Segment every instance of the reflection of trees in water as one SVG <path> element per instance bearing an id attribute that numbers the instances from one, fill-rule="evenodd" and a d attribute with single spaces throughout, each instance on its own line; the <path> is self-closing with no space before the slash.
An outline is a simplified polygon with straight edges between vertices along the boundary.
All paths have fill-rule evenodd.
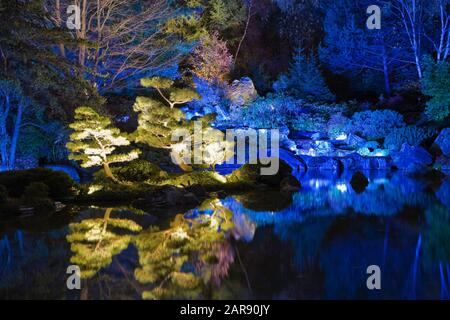
<path id="1" fill-rule="evenodd" d="M 127 248 L 133 236 L 128 232 L 139 232 L 142 228 L 136 223 L 129 219 L 111 218 L 113 208 L 106 208 L 103 218 L 85 219 L 77 223 L 71 223 L 69 226 L 70 231 L 66 238 L 71 245 L 71 249 L 74 254 L 70 259 L 71 263 L 78 265 L 81 270 L 81 278 L 91 278 L 102 268 L 108 266 L 112 261 L 112 257 L 118 254 Z"/>
<path id="2" fill-rule="evenodd" d="M 13 233 L 6 233 L 1 236 L 0 241 L 0 296 L 4 299 L 66 299 L 68 294 L 66 286 L 58 284 L 65 284 L 68 255 L 63 241 L 64 233 L 60 231 L 52 231 L 44 237 L 37 236 L 21 230 L 17 230 Z M 51 265 L 51 272 L 47 271 Z"/>
<path id="3" fill-rule="evenodd" d="M 143 298 L 148 299 L 187 298 L 198 298 L 205 295 L 208 283 L 220 284 L 221 279 L 227 276 L 229 267 L 234 260 L 233 251 L 227 240 L 227 236 L 234 225 L 232 219 L 233 213 L 222 205 L 219 200 L 210 200 L 203 203 L 199 208 L 184 215 L 179 214 L 172 221 L 169 228 L 162 230 L 152 227 L 138 235 L 135 239 L 135 244 L 138 249 L 140 267 L 135 270 L 136 279 L 141 283 L 150 285 L 150 289 L 143 292 Z"/>

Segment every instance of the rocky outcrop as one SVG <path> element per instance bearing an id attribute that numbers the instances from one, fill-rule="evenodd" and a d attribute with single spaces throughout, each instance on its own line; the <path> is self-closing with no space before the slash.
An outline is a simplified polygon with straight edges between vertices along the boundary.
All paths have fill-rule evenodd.
<path id="1" fill-rule="evenodd" d="M 442 130 L 434 142 L 435 146 L 436 144 L 445 156 L 450 157 L 450 128 L 446 128 Z"/>
<path id="2" fill-rule="evenodd" d="M 408 172 L 417 172 L 421 171 L 426 170 L 428 166 L 432 164 L 433 160 L 431 154 L 423 148 L 419 146 L 411 146 L 404 142 L 399 152 L 392 152 L 391 154 L 394 165 L 400 170 Z"/>
<path id="3" fill-rule="evenodd" d="M 228 92 L 228 97 L 230 100 L 232 105 L 237 106 L 243 106 L 248 104 L 254 101 L 257 97 L 257 92 L 254 85 L 252 80 L 248 77 L 244 77 L 239 80 L 234 80 L 229 87 Z"/>

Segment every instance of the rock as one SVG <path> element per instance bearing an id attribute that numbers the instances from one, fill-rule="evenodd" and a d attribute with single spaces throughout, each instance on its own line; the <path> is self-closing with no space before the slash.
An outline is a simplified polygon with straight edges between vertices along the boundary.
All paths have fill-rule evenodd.
<path id="1" fill-rule="evenodd" d="M 325 133 L 317 132 L 318 133 L 313 133 L 310 138 L 313 140 L 319 140 L 326 139 L 327 137 Z"/>
<path id="2" fill-rule="evenodd" d="M 359 171 L 357 171 L 352 177 L 350 181 L 350 183 L 352 187 L 356 193 L 361 193 L 365 190 L 369 183 L 368 179 L 366 178 L 364 174 Z"/>
<path id="3" fill-rule="evenodd" d="M 339 171 L 342 167 L 342 165 L 340 161 L 335 159 L 331 157 L 321 157 L 301 156 L 301 157 L 304 161 L 308 170 L 311 169 L 326 170 Z"/>
<path id="4" fill-rule="evenodd" d="M 434 144 L 437 145 L 442 152 L 442 153 L 448 157 L 450 157 L 450 128 L 444 128 L 446 129 L 442 129 L 441 134 L 440 132 L 438 136 L 435 141 L 434 139 Z"/>
<path id="5" fill-rule="evenodd" d="M 288 151 L 280 148 L 279 153 L 279 158 L 286 162 L 292 169 L 292 171 L 300 171 L 298 172 L 306 171 L 306 167 L 305 164 L 299 156 L 297 156 L 291 152 Z"/>
<path id="6" fill-rule="evenodd" d="M 247 105 L 252 102 L 256 99 L 258 95 L 252 80 L 248 77 L 244 77 L 239 80 L 234 80 L 230 86 L 228 90 L 228 97 L 231 101 L 231 104 L 237 106 L 242 106 Z"/>
<path id="7" fill-rule="evenodd" d="M 280 183 L 280 190 L 283 192 L 296 192 L 300 190 L 301 186 L 300 182 L 294 177 L 292 176 L 288 176 L 284 178 L 283 178 L 281 182 Z"/>
<path id="8" fill-rule="evenodd" d="M 391 154 L 394 165 L 399 169 L 408 172 L 415 172 L 427 169 L 427 166 L 431 164 L 433 160 L 431 154 L 423 148 L 419 146 L 411 146 L 404 142 L 399 152 L 392 152 Z"/>
<path id="9" fill-rule="evenodd" d="M 346 144 L 354 148 L 357 148 L 364 147 L 366 143 L 366 140 L 358 136 L 351 133 L 347 136 L 347 139 L 345 140 Z"/>
<path id="10" fill-rule="evenodd" d="M 158 190 L 149 194 L 143 199 L 139 201 L 139 205 L 143 205 L 146 207 L 172 207 L 176 206 L 187 205 L 198 204 L 199 202 L 196 196 L 191 192 L 187 192 L 183 189 L 172 186 L 165 186 Z"/>
<path id="11" fill-rule="evenodd" d="M 442 171 L 444 174 L 449 175 L 450 175 L 450 158 L 443 155 L 437 158 L 433 166 L 434 169 Z"/>

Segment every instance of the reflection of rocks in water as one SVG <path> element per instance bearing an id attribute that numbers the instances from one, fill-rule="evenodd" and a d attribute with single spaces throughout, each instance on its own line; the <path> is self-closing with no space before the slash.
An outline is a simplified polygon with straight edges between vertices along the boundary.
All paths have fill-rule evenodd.
<path id="1" fill-rule="evenodd" d="M 256 229 L 256 224 L 249 220 L 248 216 L 239 212 L 237 212 L 233 214 L 233 219 L 234 227 L 231 231 L 232 234 L 234 239 L 239 240 L 243 240 L 249 242 L 253 239 Z"/>
<path id="2" fill-rule="evenodd" d="M 361 193 L 365 190 L 369 183 L 368 179 L 364 176 L 364 174 L 358 171 L 353 176 L 350 181 L 350 183 L 353 189 L 357 193 Z"/>
<path id="3" fill-rule="evenodd" d="M 255 211 L 279 211 L 289 206 L 292 202 L 292 195 L 275 191 L 263 190 L 265 191 L 259 191 L 251 192 L 235 197 L 245 208 Z"/>

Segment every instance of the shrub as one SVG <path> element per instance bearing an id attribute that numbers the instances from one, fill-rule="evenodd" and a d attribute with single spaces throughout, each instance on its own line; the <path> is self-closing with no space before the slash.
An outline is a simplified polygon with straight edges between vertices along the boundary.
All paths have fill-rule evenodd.
<path id="1" fill-rule="evenodd" d="M 336 138 L 340 135 L 346 132 L 350 121 L 347 117 L 343 116 L 341 113 L 337 113 L 339 114 L 332 115 L 330 119 L 327 123 L 327 127 L 328 135 L 331 139 L 335 139 Z"/>
<path id="2" fill-rule="evenodd" d="M 275 128 L 279 128 L 292 118 L 299 108 L 299 102 L 293 98 L 277 95 L 269 95 L 266 97 L 260 97 L 246 108 L 241 108 L 241 120 L 243 125 L 255 128 L 264 128 L 268 129 Z"/>
<path id="3" fill-rule="evenodd" d="M 412 146 L 418 146 L 425 140 L 432 137 L 435 133 L 435 131 L 431 129 L 423 128 L 412 125 L 407 127 L 396 128 L 392 129 L 390 133 L 385 137 L 384 144 L 385 148 L 392 150 L 400 150 L 402 143 L 407 143 Z"/>
<path id="4" fill-rule="evenodd" d="M 5 203 L 8 197 L 8 191 L 6 187 L 2 185 L 0 185 L 0 203 Z"/>
<path id="5" fill-rule="evenodd" d="M 423 78 L 421 82 L 422 88 L 422 92 L 426 95 L 430 96 L 431 98 L 427 103 L 425 111 L 426 116 L 431 120 L 440 121 L 446 119 L 450 114 L 450 108 L 449 110 L 450 102 L 450 63 L 445 61 L 435 62 L 430 58 L 425 60 L 425 70 Z"/>
<path id="6" fill-rule="evenodd" d="M 144 160 L 134 160 L 128 164 L 115 170 L 114 169 L 120 181 L 141 182 L 150 179 L 159 177 L 159 176 L 162 171 L 158 166 L 148 161 Z"/>
<path id="7" fill-rule="evenodd" d="M 41 182 L 31 182 L 25 189 L 24 193 L 22 197 L 22 204 L 33 207 L 37 211 L 46 211 L 54 209 L 54 204 L 49 198 L 49 187 L 45 184 Z"/>
<path id="8" fill-rule="evenodd" d="M 319 68 L 316 57 L 312 57 L 306 58 L 301 49 L 297 49 L 294 54 L 294 60 L 287 74 L 282 74 L 273 85 L 274 90 L 277 92 L 282 92 L 293 96 L 296 98 L 305 99 L 315 101 L 330 101 L 335 100 L 335 97 L 328 88 Z"/>
<path id="9" fill-rule="evenodd" d="M 27 186 L 34 182 L 41 182 L 49 188 L 49 194 L 53 199 L 71 196 L 73 195 L 75 184 L 69 175 L 63 172 L 40 168 L 34 168 L 36 169 L 0 172 L 0 184 L 6 187 L 11 197 L 19 197 L 23 195 Z"/>
<path id="10" fill-rule="evenodd" d="M 291 120 L 290 125 L 292 129 L 300 131 L 315 132 L 325 132 L 327 124 L 325 117 L 315 114 L 305 113 L 301 113 Z"/>
<path id="11" fill-rule="evenodd" d="M 28 199 L 35 198 L 48 198 L 49 196 L 49 187 L 45 184 L 41 182 L 32 182 L 26 187 L 24 192 L 23 195 L 24 198 L 30 198 Z"/>
<path id="12" fill-rule="evenodd" d="M 367 111 L 359 112 L 354 114 L 351 120 L 350 131 L 357 134 L 361 135 L 366 138 L 374 140 L 383 138 L 387 136 L 393 129 L 398 128 L 405 126 L 402 115 L 394 111 L 390 110 L 378 110 L 374 111 Z"/>

